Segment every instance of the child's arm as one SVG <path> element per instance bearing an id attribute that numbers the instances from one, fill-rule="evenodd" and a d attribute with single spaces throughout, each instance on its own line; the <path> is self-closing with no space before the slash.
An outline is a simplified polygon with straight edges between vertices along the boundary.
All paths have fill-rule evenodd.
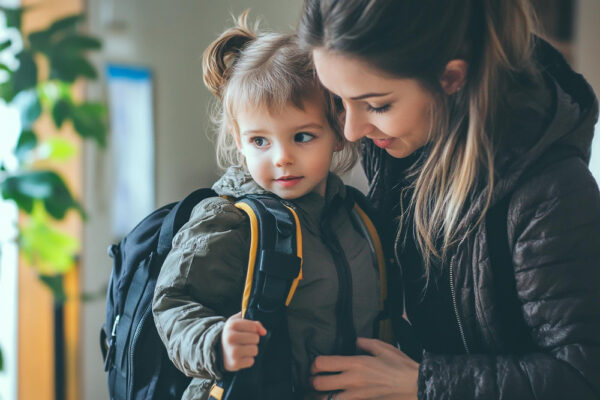
<path id="1" fill-rule="evenodd" d="M 267 331 L 259 321 L 255 321 L 242 319 L 241 313 L 237 313 L 229 318 L 225 324 L 221 338 L 221 352 L 223 359 L 223 365 L 226 370 L 232 372 L 242 369 L 251 367 L 258 352 L 258 345 L 261 336 L 265 336 Z"/>
<path id="2" fill-rule="evenodd" d="M 158 278 L 153 301 L 153 312 L 157 330 L 167 350 L 169 357 L 180 370 L 189 376 L 218 379 L 223 373 L 223 360 L 219 359 L 221 347 L 221 336 L 227 317 L 239 312 L 249 249 L 249 225 L 246 217 L 228 201 L 220 198 L 212 198 L 203 201 L 195 208 L 189 221 L 174 238 L 173 246 L 164 263 Z"/>

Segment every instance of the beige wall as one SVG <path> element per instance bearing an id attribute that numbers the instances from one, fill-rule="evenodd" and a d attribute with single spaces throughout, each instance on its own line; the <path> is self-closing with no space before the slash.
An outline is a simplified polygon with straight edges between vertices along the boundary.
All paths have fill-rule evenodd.
<path id="1" fill-rule="evenodd" d="M 88 0 L 89 29 L 92 33 L 102 36 L 105 43 L 104 55 L 95 60 L 102 70 L 107 61 L 150 67 L 154 74 L 155 97 L 156 165 L 156 206 L 182 198 L 193 189 L 210 185 L 219 174 L 215 164 L 213 145 L 206 137 L 209 126 L 207 112 L 211 96 L 203 85 L 201 75 L 201 56 L 204 49 L 216 36 L 232 23 L 231 14 L 238 14 L 250 6 L 252 17 L 261 16 L 270 29 L 291 31 L 296 23 L 302 4 L 298 0 L 106 0 Z M 89 293 L 101 290 L 109 276 L 111 264 L 105 249 L 113 239 L 110 234 L 110 203 L 111 183 L 110 152 L 100 153 L 90 146 L 86 150 L 85 202 L 91 218 L 85 228 L 85 240 L 83 286 Z M 104 318 L 104 299 L 86 303 L 82 317 L 82 344 L 84 351 L 82 359 L 82 399 L 88 400 L 108 398 L 98 342 L 98 329 Z M 98 84 L 89 88 L 90 97 L 104 98 L 103 85 Z M 113 30 L 108 25 L 111 21 L 118 23 Z"/>

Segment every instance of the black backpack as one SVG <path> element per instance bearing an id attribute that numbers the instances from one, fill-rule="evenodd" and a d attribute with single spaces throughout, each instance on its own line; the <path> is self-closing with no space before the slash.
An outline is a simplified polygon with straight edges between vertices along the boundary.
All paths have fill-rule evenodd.
<path id="1" fill-rule="evenodd" d="M 113 267 L 107 292 L 106 311 L 106 320 L 100 331 L 100 342 L 111 400 L 163 399 L 168 400 L 180 399 L 190 380 L 179 371 L 170 361 L 155 326 L 152 315 L 151 306 L 155 284 L 163 262 L 170 250 L 173 237 L 184 223 L 188 221 L 193 207 L 202 200 L 218 195 L 210 189 L 201 189 L 194 192 L 178 203 L 171 203 L 153 212 L 144 219 L 119 243 L 108 247 L 109 254 L 113 259 Z"/>
<path id="2" fill-rule="evenodd" d="M 111 400 L 180 399 L 190 380 L 171 363 L 153 322 L 151 306 L 156 281 L 163 263 L 170 250 L 173 237 L 188 220 L 195 205 L 205 198 L 217 196 L 211 189 L 199 189 L 180 202 L 167 205 L 157 210 L 144 219 L 119 243 L 108 247 L 114 264 L 107 293 L 106 320 L 100 332 L 100 341 Z M 218 385 L 226 390 L 224 399 L 246 398 L 248 387 L 257 390 L 256 382 L 260 382 L 273 389 L 271 398 L 287 398 L 291 391 L 291 372 L 279 367 L 291 359 L 284 309 L 292 297 L 301 273 L 301 237 L 297 217 L 292 208 L 274 195 L 249 195 L 237 202 L 236 206 L 248 214 L 251 224 L 252 240 L 245 295 L 242 307 L 247 318 L 260 320 L 270 333 L 260 342 L 260 354 L 253 368 L 230 375 Z M 355 203 L 356 215 L 378 261 L 382 282 L 380 336 L 390 337 L 390 321 L 383 317 L 387 295 L 385 280 L 385 268 L 381 245 L 373 224 L 365 212 L 368 208 L 363 195 L 356 192 L 354 196 L 362 208 Z"/>

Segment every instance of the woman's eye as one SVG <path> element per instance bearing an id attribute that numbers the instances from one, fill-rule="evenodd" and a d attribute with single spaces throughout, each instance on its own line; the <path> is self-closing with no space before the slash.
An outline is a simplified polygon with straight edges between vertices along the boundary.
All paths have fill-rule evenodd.
<path id="1" fill-rule="evenodd" d="M 267 139 L 266 139 L 263 137 L 252 137 L 251 139 L 251 143 L 255 145 L 257 147 L 263 147 L 267 145 L 268 143 Z"/>
<path id="2" fill-rule="evenodd" d="M 312 134 L 305 132 L 299 132 L 301 133 L 296 133 L 294 137 L 295 142 L 305 143 L 310 141 L 316 137 Z"/>
<path id="3" fill-rule="evenodd" d="M 389 110 L 391 106 L 391 104 L 387 104 L 380 107 L 375 107 L 368 104 L 367 106 L 367 110 L 370 112 L 379 113 L 383 113 Z"/>

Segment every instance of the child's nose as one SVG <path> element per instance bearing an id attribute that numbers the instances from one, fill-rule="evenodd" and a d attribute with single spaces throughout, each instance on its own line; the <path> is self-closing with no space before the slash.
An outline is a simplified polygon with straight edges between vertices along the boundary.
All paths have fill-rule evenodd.
<path id="1" fill-rule="evenodd" d="M 292 164 L 293 162 L 293 155 L 292 150 L 287 146 L 283 146 L 283 145 L 278 148 L 275 158 L 275 165 L 279 167 Z"/>

